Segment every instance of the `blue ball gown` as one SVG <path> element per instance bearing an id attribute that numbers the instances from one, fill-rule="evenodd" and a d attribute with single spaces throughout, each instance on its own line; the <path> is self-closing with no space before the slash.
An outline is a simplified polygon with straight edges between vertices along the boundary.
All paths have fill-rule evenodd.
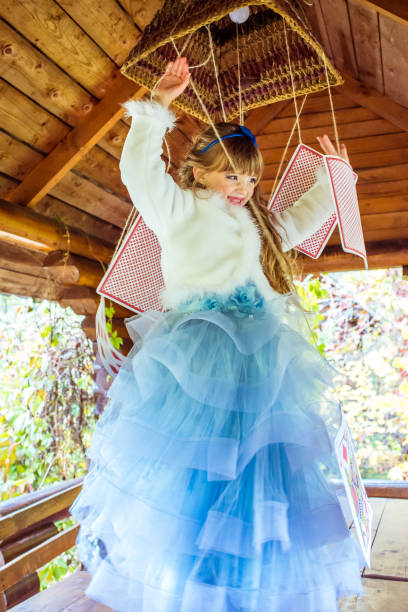
<path id="1" fill-rule="evenodd" d="M 297 329 L 305 314 L 291 305 L 288 295 L 265 301 L 251 282 L 224 298 L 212 294 L 187 300 L 176 310 L 161 313 L 149 312 L 129 320 L 128 327 L 133 338 L 139 338 L 110 388 L 110 401 L 96 427 L 88 454 L 92 463 L 81 492 L 70 510 L 81 525 L 77 540 L 77 552 L 92 576 L 86 595 L 122 612 L 335 612 L 338 597 L 363 592 L 360 575 L 362 561 L 358 546 L 349 532 L 337 484 L 340 477 L 332 443 L 340 421 L 341 408 L 330 396 L 332 374 L 330 365 Z"/>

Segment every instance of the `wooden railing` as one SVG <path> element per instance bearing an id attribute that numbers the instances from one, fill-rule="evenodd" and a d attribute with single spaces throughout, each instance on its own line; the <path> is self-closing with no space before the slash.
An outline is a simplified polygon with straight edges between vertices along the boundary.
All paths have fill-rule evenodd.
<path id="1" fill-rule="evenodd" d="M 54 522 L 69 516 L 69 509 L 82 487 L 82 478 L 64 482 L 0 503 L 0 612 L 5 611 L 35 594 L 39 591 L 39 578 L 36 570 L 73 546 L 79 529 L 78 525 L 62 531 L 57 530 Z M 408 499 L 408 482 L 401 482 L 366 480 L 364 482 L 369 497 Z"/>
<path id="2" fill-rule="evenodd" d="M 77 496 L 82 486 L 82 477 L 74 480 L 59 483 L 32 493 L 20 496 L 0 503 L 0 612 L 4 611 L 26 599 L 39 591 L 39 578 L 36 570 L 73 546 L 75 542 L 79 526 L 75 526 L 59 532 L 54 523 L 69 516 L 69 508 Z"/>

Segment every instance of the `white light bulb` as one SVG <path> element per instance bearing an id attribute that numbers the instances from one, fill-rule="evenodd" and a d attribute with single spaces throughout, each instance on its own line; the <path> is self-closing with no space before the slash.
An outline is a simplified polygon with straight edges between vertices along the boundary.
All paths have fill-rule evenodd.
<path id="1" fill-rule="evenodd" d="M 244 6 L 230 13 L 229 14 L 230 19 L 235 23 L 240 24 L 244 23 L 249 17 L 250 11 L 249 6 Z"/>

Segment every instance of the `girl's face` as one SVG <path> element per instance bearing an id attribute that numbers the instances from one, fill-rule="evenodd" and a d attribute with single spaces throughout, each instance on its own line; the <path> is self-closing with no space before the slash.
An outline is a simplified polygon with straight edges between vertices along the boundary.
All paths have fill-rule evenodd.
<path id="1" fill-rule="evenodd" d="M 251 176 L 244 173 L 240 173 L 236 174 L 232 172 L 218 171 L 212 171 L 208 172 L 201 168 L 194 168 L 194 175 L 196 179 L 207 188 L 210 189 L 224 197 L 227 201 L 234 205 L 243 206 L 250 200 L 253 195 L 256 184 L 258 180 L 256 176 Z"/>

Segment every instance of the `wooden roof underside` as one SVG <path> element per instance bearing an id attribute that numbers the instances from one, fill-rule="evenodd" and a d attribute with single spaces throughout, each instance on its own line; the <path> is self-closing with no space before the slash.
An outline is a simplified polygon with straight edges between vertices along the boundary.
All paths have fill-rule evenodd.
<path id="1" fill-rule="evenodd" d="M 102 262 L 107 263 L 132 205 L 120 178 L 118 160 L 129 126 L 118 103 L 143 93 L 138 86 L 120 75 L 118 69 L 161 4 L 161 0 L 57 0 L 2 0 L 0 7 L 0 197 L 5 200 L 0 207 L 0 291 L 58 299 L 85 313 L 94 313 L 96 301 L 95 288 L 102 273 Z M 359 175 L 358 189 L 364 232 L 371 266 L 408 265 L 408 8 L 397 0 L 313 0 L 313 7 L 305 6 L 315 31 L 330 58 L 346 78 L 346 84 L 332 91 L 340 137 L 347 145 L 353 166 Z M 245 122 L 255 131 L 266 162 L 263 186 L 266 193 L 270 192 L 294 119 L 293 103 L 283 102 L 250 112 Z M 301 123 L 304 142 L 315 146 L 318 133 L 333 134 L 328 94 L 310 95 L 303 110 Z M 339 233 L 334 234 L 322 259 L 305 262 L 305 271 L 354 268 L 362 265 L 359 259 L 339 252 Z M 195 131 L 199 129 L 198 122 L 184 114 L 170 140 L 172 160 L 176 166 Z M 73 253 L 68 263 L 52 251 L 68 249 Z M 287 160 L 294 149 L 290 146 Z"/>

